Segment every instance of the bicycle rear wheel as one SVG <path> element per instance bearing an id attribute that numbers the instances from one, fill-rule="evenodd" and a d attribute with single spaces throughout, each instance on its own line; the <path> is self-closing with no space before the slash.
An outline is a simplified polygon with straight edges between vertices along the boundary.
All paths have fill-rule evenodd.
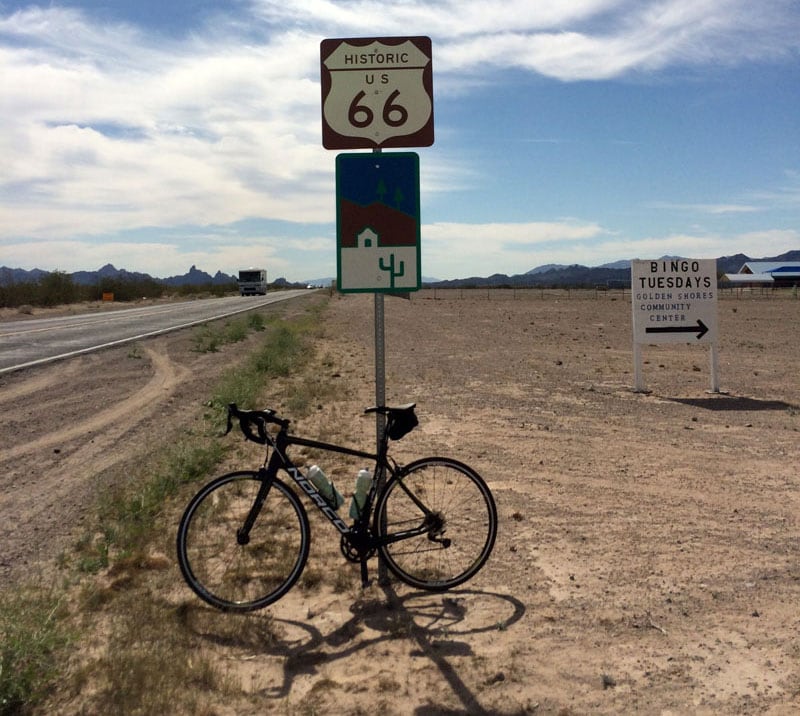
<path id="1" fill-rule="evenodd" d="M 415 461 L 391 478 L 377 501 L 375 515 L 375 531 L 380 538 L 399 538 L 378 548 L 389 569 L 401 580 L 414 587 L 435 591 L 447 590 L 468 580 L 478 572 L 490 556 L 497 534 L 497 511 L 491 492 L 481 477 L 469 467 L 453 459 L 432 457 Z M 424 527 L 423 533 L 400 539 L 404 532 L 415 530 L 419 531 Z"/>
<path id="2" fill-rule="evenodd" d="M 240 539 L 239 533 L 255 502 L 262 483 L 259 473 L 254 471 L 240 471 L 218 477 L 201 489 L 188 505 L 180 522 L 177 535 L 177 551 L 180 568 L 188 585 L 202 600 L 224 611 L 249 611 L 265 607 L 281 598 L 296 582 L 303 570 L 309 553 L 310 533 L 308 518 L 304 508 L 294 491 L 278 479 L 274 480 L 246 540 Z"/>

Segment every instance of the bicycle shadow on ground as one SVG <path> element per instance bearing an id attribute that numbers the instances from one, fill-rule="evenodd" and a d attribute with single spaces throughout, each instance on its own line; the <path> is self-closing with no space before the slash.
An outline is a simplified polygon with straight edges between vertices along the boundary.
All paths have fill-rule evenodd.
<path id="1" fill-rule="evenodd" d="M 449 639 L 454 635 L 465 635 L 491 631 L 504 631 L 521 619 L 526 611 L 521 601 L 509 595 L 464 589 L 441 595 L 417 592 L 400 598 L 389 584 L 384 588 L 388 604 L 397 604 L 409 614 L 414 614 L 424 623 L 419 623 L 416 618 L 410 618 L 410 636 L 419 646 L 419 655 L 427 657 L 437 668 L 463 706 L 466 713 L 477 716 L 489 713 L 480 703 L 474 693 L 460 677 L 456 668 L 447 660 L 447 656 L 461 656 L 474 654 L 468 642 L 459 642 Z M 509 607 L 511 611 L 506 618 L 488 624 L 476 625 L 469 623 L 469 611 L 466 605 L 470 597 L 497 599 L 500 605 Z M 430 713 L 442 714 L 442 710 L 434 706 L 422 706 L 415 712 L 420 716 Z M 497 613 L 489 610 L 482 613 Z"/>
<path id="2" fill-rule="evenodd" d="M 223 613 L 199 603 L 182 605 L 179 616 L 187 630 L 204 640 L 221 647 L 246 651 L 249 659 L 260 656 L 284 658 L 282 683 L 262 689 L 256 693 L 272 699 L 286 698 L 290 693 L 292 684 L 298 676 L 315 674 L 320 664 L 348 658 L 370 646 L 399 639 L 405 639 L 417 645 L 412 655 L 428 658 L 438 669 L 466 711 L 471 714 L 488 714 L 447 658 L 473 655 L 472 645 L 463 638 L 479 633 L 506 630 L 521 620 L 526 610 L 522 602 L 511 595 L 471 589 L 457 589 L 445 593 L 413 592 L 398 594 L 389 583 L 372 589 L 350 605 L 351 617 L 327 633 L 310 621 L 272 617 L 267 610 L 245 614 Z M 418 714 L 428 713 L 425 707 Z"/>

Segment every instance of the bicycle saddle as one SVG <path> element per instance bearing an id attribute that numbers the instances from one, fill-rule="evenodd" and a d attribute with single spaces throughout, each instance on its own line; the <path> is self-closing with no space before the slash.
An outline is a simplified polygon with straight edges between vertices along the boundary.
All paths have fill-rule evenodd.
<path id="1" fill-rule="evenodd" d="M 377 412 L 386 415 L 388 419 L 386 430 L 389 437 L 394 440 L 398 440 L 411 431 L 414 427 L 418 425 L 418 419 L 414 412 L 415 403 L 410 403 L 405 405 L 396 407 L 386 406 L 373 406 L 365 409 L 365 413 Z"/>

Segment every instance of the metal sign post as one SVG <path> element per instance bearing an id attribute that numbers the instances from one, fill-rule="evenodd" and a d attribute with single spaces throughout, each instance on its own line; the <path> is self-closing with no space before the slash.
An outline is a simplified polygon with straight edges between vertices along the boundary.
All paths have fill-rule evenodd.
<path id="1" fill-rule="evenodd" d="M 385 405 L 385 331 L 384 308 L 384 296 L 382 292 L 375 291 L 374 298 L 375 390 L 375 399 L 377 407 Z M 380 451 L 380 445 L 385 425 L 385 415 L 378 411 L 376 415 L 376 451 Z M 379 584 L 385 584 L 388 579 L 388 572 L 383 560 L 379 558 L 378 565 L 378 578 Z M 376 476 L 378 492 L 383 489 L 385 482 L 385 472 L 380 465 Z M 380 148 L 376 148 L 372 152 L 377 155 L 381 153 Z"/>
<path id="2" fill-rule="evenodd" d="M 419 191 L 419 157 L 412 153 L 380 154 L 383 147 L 432 146 L 434 139 L 431 39 L 424 36 L 407 37 L 327 39 L 320 43 L 320 62 L 323 146 L 328 149 L 372 148 L 372 155 L 350 154 L 338 155 L 336 165 L 337 199 L 337 285 L 340 292 L 374 292 L 375 398 L 377 406 L 385 406 L 385 364 L 384 293 L 404 295 L 421 287 Z M 376 441 L 378 450 L 387 419 L 379 411 L 376 415 Z M 379 562 L 379 582 L 387 581 L 386 566 Z M 386 477 L 379 467 L 378 488 L 382 488 Z"/>
<path id="3" fill-rule="evenodd" d="M 376 405 L 380 406 L 385 405 L 385 344 L 384 321 L 384 297 L 382 293 L 374 293 L 374 321 L 375 355 L 375 397 Z M 379 412 L 376 415 L 376 442 L 378 450 L 385 423 L 385 416 Z M 379 487 L 382 487 L 385 476 L 382 471 L 377 476 Z"/>

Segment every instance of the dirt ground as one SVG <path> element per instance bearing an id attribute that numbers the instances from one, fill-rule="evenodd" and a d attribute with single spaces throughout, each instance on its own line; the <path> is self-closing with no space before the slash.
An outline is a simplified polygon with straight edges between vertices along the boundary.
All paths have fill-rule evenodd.
<path id="1" fill-rule="evenodd" d="M 723 297 L 719 302 L 719 393 L 712 393 L 708 347 L 685 345 L 645 346 L 643 367 L 648 393 L 634 393 L 630 298 L 605 293 L 421 292 L 408 300 L 386 298 L 387 403 L 417 402 L 420 427 L 393 447 L 399 461 L 439 453 L 468 462 L 485 476 L 497 500 L 501 527 L 491 560 L 471 582 L 445 595 L 419 593 L 398 584 L 340 591 L 295 589 L 268 610 L 279 636 L 264 645 L 224 637 L 230 614 L 205 620 L 197 635 L 241 681 L 242 699 L 216 704 L 211 713 L 474 714 L 792 714 L 800 712 L 800 473 L 800 382 L 796 335 L 800 320 L 800 300 Z M 186 334 L 176 334 L 141 344 L 135 353 L 124 347 L 0 378 L 0 579 L 20 578 L 57 553 L 80 522 L 96 477 L 143 446 L 148 435 L 197 413 L 216 374 L 233 353 L 192 354 Z M 310 431 L 331 421 L 352 421 L 351 438 L 368 449 L 375 425 L 358 415 L 374 398 L 372 296 L 331 298 L 318 351 L 326 376 L 340 387 L 335 397 L 299 426 Z M 352 570 L 326 542 L 333 534 L 315 526 L 309 566 L 324 553 L 328 569 Z M 206 611 L 182 585 L 174 563 L 175 601 Z M 351 478 L 332 465 L 326 466 L 347 489 Z"/>

